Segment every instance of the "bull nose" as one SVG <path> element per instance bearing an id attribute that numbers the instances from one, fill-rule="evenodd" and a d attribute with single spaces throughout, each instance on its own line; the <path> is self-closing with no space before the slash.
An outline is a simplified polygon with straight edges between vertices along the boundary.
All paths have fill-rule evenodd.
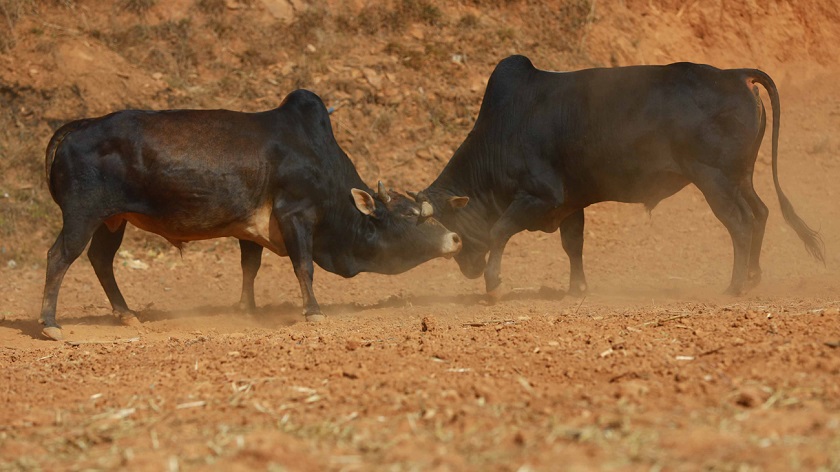
<path id="1" fill-rule="evenodd" d="M 454 256 L 459 253 L 462 248 L 462 241 L 459 235 L 455 233 L 450 233 L 446 235 L 444 241 L 443 252 L 445 257 L 450 258 Z"/>

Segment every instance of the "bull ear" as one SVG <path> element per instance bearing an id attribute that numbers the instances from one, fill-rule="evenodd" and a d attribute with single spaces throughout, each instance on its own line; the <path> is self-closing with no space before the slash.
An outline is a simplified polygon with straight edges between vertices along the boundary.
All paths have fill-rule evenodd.
<path id="1" fill-rule="evenodd" d="M 375 201 L 371 195 L 365 191 L 356 188 L 352 188 L 351 192 L 356 208 L 362 213 L 369 216 L 373 215 L 375 212 Z"/>
<path id="2" fill-rule="evenodd" d="M 454 209 L 459 209 L 465 207 L 469 201 L 469 197 L 463 196 L 455 196 L 449 198 L 448 201 L 449 205 Z"/>

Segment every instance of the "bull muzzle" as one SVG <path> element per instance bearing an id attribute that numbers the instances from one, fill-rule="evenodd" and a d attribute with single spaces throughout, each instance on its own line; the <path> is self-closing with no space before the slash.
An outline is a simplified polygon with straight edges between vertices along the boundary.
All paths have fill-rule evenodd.
<path id="1" fill-rule="evenodd" d="M 449 260 L 460 252 L 463 246 L 462 240 L 458 234 L 450 232 L 444 236 L 443 252 L 443 256 Z"/>

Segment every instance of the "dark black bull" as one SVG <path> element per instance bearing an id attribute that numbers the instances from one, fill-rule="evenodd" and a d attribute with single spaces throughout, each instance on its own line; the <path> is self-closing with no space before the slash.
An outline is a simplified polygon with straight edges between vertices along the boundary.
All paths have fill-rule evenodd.
<path id="1" fill-rule="evenodd" d="M 664 66 L 639 66 L 560 73 L 537 70 L 526 56 L 512 56 L 500 62 L 490 77 L 475 126 L 436 180 L 414 198 L 432 204 L 434 215 L 449 228 L 461 235 L 465 246 L 456 259 L 463 273 L 470 279 L 485 274 L 486 289 L 491 298 L 500 294 L 502 253 L 509 238 L 523 230 L 552 232 L 560 228 L 563 247 L 570 258 L 570 293 L 581 293 L 587 289 L 582 260 L 585 207 L 597 202 L 614 201 L 643 204 L 650 209 L 691 182 L 700 189 L 714 213 L 730 233 L 734 250 L 734 265 L 728 293 L 738 294 L 760 282 L 759 259 L 768 210 L 753 188 L 752 173 L 767 121 L 756 83 L 763 86 L 769 95 L 773 113 L 772 150 L 773 177 L 783 215 L 816 259 L 823 261 L 823 246 L 820 237 L 801 220 L 780 187 L 777 170 L 780 107 L 777 89 L 768 74 L 754 69 L 721 70 L 707 65 L 680 63 Z"/>
<path id="2" fill-rule="evenodd" d="M 380 187 L 374 197 L 334 138 L 328 113 L 319 97 L 301 89 L 288 95 L 279 108 L 261 113 L 243 113 L 223 110 L 121 111 L 103 117 L 70 122 L 55 133 L 46 151 L 46 173 L 50 192 L 62 210 L 63 228 L 49 252 L 41 320 L 48 338 L 62 338 L 55 314 L 58 293 L 65 271 L 91 241 L 88 256 L 114 310 L 128 322 L 136 322 L 115 281 L 112 261 L 121 243 L 127 221 L 147 231 L 159 234 L 178 247 L 187 241 L 230 236 L 240 239 L 243 282 L 240 304 L 245 310 L 254 308 L 254 279 L 260 265 L 263 247 L 291 259 L 301 290 L 307 320 L 317 321 L 322 315 L 312 289 L 313 261 L 326 270 L 349 278 L 364 271 L 392 274 L 402 272 L 437 256 L 453 256 L 462 247 L 458 236 L 433 219 L 419 216 L 424 205 Z"/>

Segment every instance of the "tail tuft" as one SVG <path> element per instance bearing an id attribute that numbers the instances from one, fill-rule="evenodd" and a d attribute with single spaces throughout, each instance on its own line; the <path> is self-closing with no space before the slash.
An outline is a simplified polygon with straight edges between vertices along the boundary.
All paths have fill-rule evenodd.
<path id="1" fill-rule="evenodd" d="M 803 242 L 808 253 L 817 260 L 825 265 L 825 259 L 824 254 L 825 246 L 819 232 L 808 226 L 795 212 L 792 205 L 788 199 L 784 194 L 779 194 L 779 200 L 783 216 L 785 220 L 794 230 L 799 237 Z"/>

